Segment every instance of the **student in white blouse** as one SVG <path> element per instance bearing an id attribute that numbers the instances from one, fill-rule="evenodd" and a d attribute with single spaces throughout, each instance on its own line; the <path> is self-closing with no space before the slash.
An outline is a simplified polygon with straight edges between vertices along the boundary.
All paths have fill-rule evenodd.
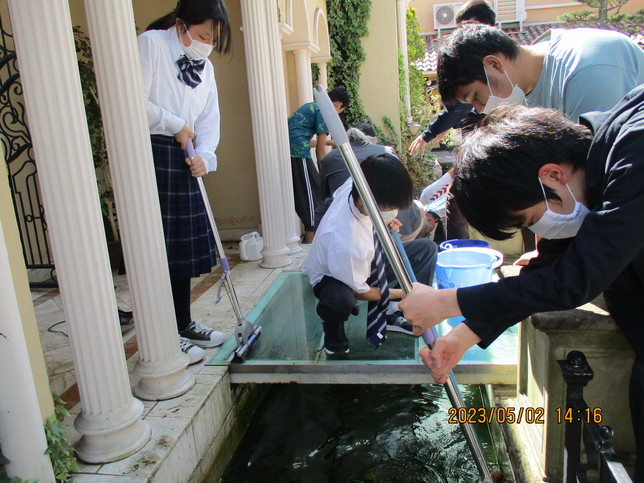
<path id="1" fill-rule="evenodd" d="M 231 29 L 225 4 L 222 0 L 180 0 L 174 11 L 152 23 L 138 39 L 142 73 L 166 246 L 181 349 L 189 356 L 191 364 L 203 359 L 205 353 L 201 347 L 214 347 L 223 344 L 225 335 L 191 319 L 190 308 L 190 278 L 209 272 L 216 263 L 214 238 L 207 217 L 196 179 L 217 168 L 216 150 L 220 136 L 220 118 L 217 91 L 213 66 L 208 58 L 213 49 L 222 55 L 230 50 Z M 197 154 L 192 159 L 186 158 L 185 149 L 188 138 L 193 140 Z"/>
<path id="2" fill-rule="evenodd" d="M 319 301 L 316 311 L 322 320 L 325 338 L 324 345 L 325 352 L 332 356 L 342 356 L 349 352 L 349 342 L 343 326 L 355 308 L 357 299 L 373 302 L 381 301 L 381 289 L 369 283 L 375 252 L 374 229 L 363 202 L 353 184 L 352 179 L 348 180 L 334 192 L 332 203 L 321 220 L 307 258 L 302 267 L 302 272 L 308 275 L 315 294 Z M 386 225 L 391 223 L 399 209 L 407 208 L 413 200 L 413 184 L 406 169 L 397 157 L 388 153 L 382 153 L 369 156 L 360 164 Z M 402 290 L 389 287 L 389 298 L 395 300 L 402 298 Z"/>

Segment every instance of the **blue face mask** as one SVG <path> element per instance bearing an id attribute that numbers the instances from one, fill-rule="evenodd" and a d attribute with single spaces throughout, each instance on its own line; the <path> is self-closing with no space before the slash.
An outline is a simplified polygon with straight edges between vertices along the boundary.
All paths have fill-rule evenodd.
<path id="1" fill-rule="evenodd" d="M 543 192 L 546 205 L 546 210 L 541 218 L 535 223 L 528 227 L 531 231 L 540 236 L 547 239 L 561 239 L 575 237 L 585 218 L 590 211 L 586 206 L 576 200 L 567 183 L 566 186 L 576 204 L 571 214 L 560 214 L 553 211 L 549 208 L 548 202 L 543 184 L 539 178 L 538 180 Z"/>

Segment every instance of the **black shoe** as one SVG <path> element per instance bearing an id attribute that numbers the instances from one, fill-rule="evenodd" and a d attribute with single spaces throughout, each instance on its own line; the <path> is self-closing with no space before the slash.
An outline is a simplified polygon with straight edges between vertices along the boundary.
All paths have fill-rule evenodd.
<path id="1" fill-rule="evenodd" d="M 133 312 L 129 311 L 124 311 L 118 308 L 119 322 L 120 320 L 121 333 L 124 334 L 133 328 L 134 328 L 133 316 Z"/>
<path id="2" fill-rule="evenodd" d="M 413 329 L 411 324 L 404 317 L 401 311 L 397 311 L 393 313 L 386 315 L 387 321 L 387 327 L 386 325 L 388 331 L 404 333 L 408 335 L 413 335 Z"/>
<path id="3" fill-rule="evenodd" d="M 349 347 L 347 343 L 346 348 L 335 349 L 333 348 L 328 348 L 325 344 L 324 350 L 328 359 L 332 360 L 336 360 L 347 359 L 349 356 Z"/>
<path id="4" fill-rule="evenodd" d="M 222 332 L 216 331 L 206 326 L 199 322 L 191 321 L 185 329 L 179 332 L 179 335 L 189 340 L 193 344 L 202 348 L 208 348 L 220 346 L 226 341 L 226 336 Z"/>

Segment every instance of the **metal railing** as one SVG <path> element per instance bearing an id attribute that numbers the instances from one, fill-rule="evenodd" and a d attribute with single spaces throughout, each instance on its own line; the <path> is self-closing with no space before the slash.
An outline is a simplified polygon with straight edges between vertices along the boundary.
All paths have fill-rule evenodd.
<path id="1" fill-rule="evenodd" d="M 601 408 L 593 408 L 589 407 L 583 397 L 583 388 L 595 376 L 583 353 L 579 351 L 572 351 L 567 354 L 566 360 L 558 360 L 566 386 L 566 405 L 565 412 L 560 413 L 561 422 L 565 422 L 564 483 L 588 481 L 588 471 L 596 472 L 599 482 L 616 482 L 623 483 L 632 481 L 624 467 L 617 457 L 612 445 L 613 430 L 608 426 L 600 425 L 603 419 Z M 586 456 L 582 462 L 582 455 Z"/>
<path id="2" fill-rule="evenodd" d="M 32 270 L 45 270 L 45 278 L 51 281 L 29 283 L 31 287 L 57 287 L 53 254 L 48 240 L 47 225 L 38 182 L 35 156 L 27 122 L 27 116 L 17 59 L 12 36 L 4 27 L 2 18 L 0 18 L 0 142 L 7 166 L 9 182 L 26 268 Z"/>

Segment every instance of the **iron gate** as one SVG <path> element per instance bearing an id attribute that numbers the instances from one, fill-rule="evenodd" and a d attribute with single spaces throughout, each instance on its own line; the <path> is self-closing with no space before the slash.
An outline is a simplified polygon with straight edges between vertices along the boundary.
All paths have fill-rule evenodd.
<path id="1" fill-rule="evenodd" d="M 30 281 L 31 287 L 57 287 L 53 257 L 47 234 L 47 226 L 38 183 L 33 147 L 26 119 L 26 113 L 16 54 L 12 35 L 6 30 L 0 16 L 0 137 L 8 169 L 9 182 L 16 218 L 18 223 L 23 253 L 27 269 L 38 271 L 31 274 L 29 278 L 39 281 Z"/>

